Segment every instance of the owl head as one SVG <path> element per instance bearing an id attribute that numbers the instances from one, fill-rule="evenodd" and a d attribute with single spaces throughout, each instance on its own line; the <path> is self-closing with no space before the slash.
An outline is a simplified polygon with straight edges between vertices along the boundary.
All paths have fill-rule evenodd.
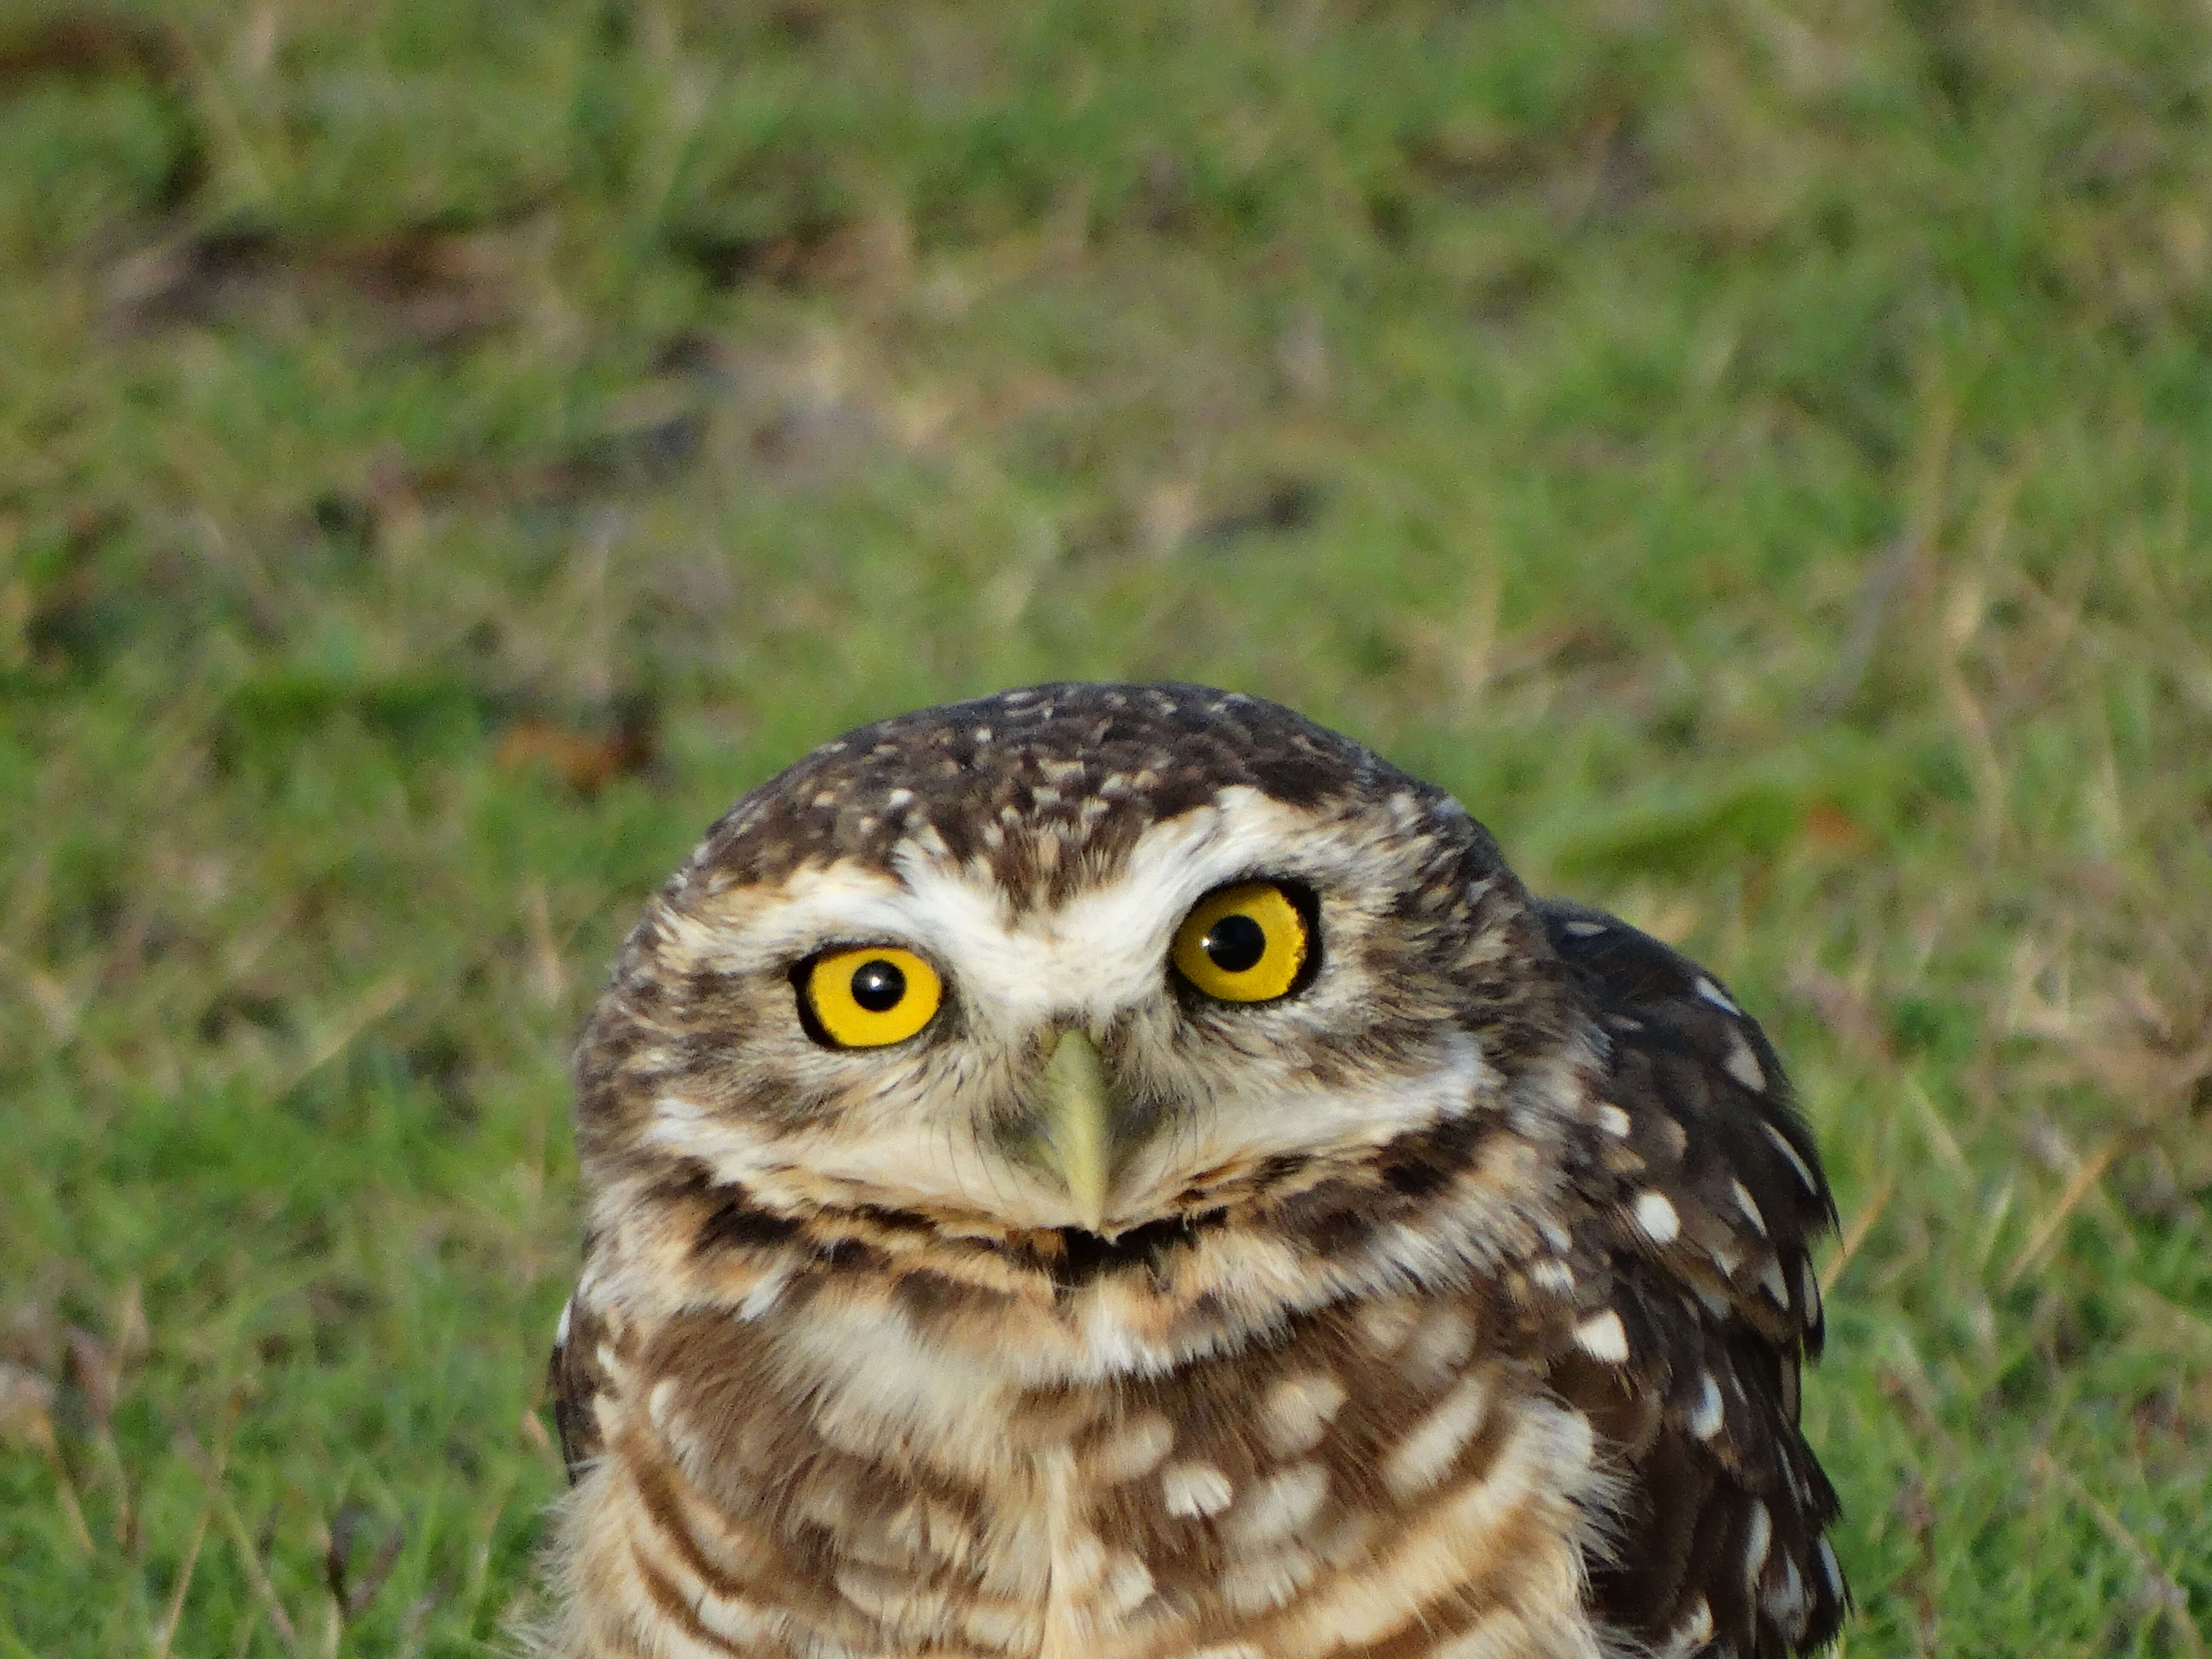
<path id="1" fill-rule="evenodd" d="M 910 1255 L 908 1280 L 1012 1286 L 1063 1309 L 1094 1285 L 1146 1340 L 1200 1340 L 1231 1317 L 1263 1320 L 1329 1283 L 1408 1272 L 1427 1202 L 1512 1121 L 1515 1169 L 1498 1172 L 1496 1204 L 1454 1206 L 1460 1237 L 1432 1243 L 1456 1261 L 1504 1251 L 1536 1224 L 1550 1172 L 1525 1166 L 1587 1045 L 1529 901 L 1485 831 L 1449 797 L 1279 706 L 1201 687 L 1060 684 L 1015 691 L 867 726 L 817 750 L 740 799 L 654 899 L 628 942 L 580 1051 L 580 1142 L 599 1229 L 659 1217 L 668 1237 L 644 1257 L 702 1261 L 713 1239 L 787 1242 L 829 1262 L 841 1249 Z"/>

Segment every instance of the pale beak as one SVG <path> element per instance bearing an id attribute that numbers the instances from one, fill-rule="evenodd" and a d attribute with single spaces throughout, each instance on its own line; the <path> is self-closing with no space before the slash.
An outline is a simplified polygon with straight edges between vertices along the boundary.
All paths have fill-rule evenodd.
<path id="1" fill-rule="evenodd" d="M 1044 1075 L 1045 1098 L 1041 1140 L 1044 1161 L 1065 1184 L 1081 1225 L 1093 1233 L 1103 1233 L 1109 1182 L 1109 1113 L 1106 1068 L 1096 1046 L 1083 1030 L 1063 1030 L 1048 1055 Z"/>

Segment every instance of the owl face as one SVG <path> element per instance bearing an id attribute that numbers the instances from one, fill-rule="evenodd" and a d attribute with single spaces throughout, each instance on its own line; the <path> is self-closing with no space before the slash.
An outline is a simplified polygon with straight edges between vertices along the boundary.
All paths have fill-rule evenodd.
<path id="1" fill-rule="evenodd" d="M 738 889 L 684 920 L 678 949 L 734 1002 L 733 1042 L 696 1067 L 696 1090 L 665 1096 L 648 1139 L 765 1194 L 791 1164 L 803 1165 L 814 1200 L 824 1193 L 1018 1228 L 1081 1227 L 1110 1238 L 1145 1224 L 1208 1207 L 1273 1160 L 1364 1152 L 1459 1108 L 1485 1081 L 1480 1044 L 1457 1020 L 1449 966 L 1425 959 L 1414 895 L 1439 851 L 1425 804 L 1405 793 L 1358 813 L 1290 805 L 1240 786 L 1137 834 L 1123 854 L 1051 903 L 983 865 L 951 860 L 926 834 L 901 842 L 880 868 L 849 860 L 805 863 L 774 884 Z"/>
<path id="2" fill-rule="evenodd" d="M 582 1147 L 611 1205 L 629 1201 L 623 1171 L 683 1166 L 781 1216 L 896 1213 L 945 1235 L 1020 1245 L 1043 1233 L 1106 1261 L 1169 1230 L 1353 1202 L 1371 1216 L 1376 1180 L 1413 1191 L 1436 1134 L 1455 1135 L 1565 1036 L 1523 894 L 1486 836 L 1450 799 L 1282 708 L 1198 688 L 1050 687 L 891 720 L 820 750 L 738 804 L 647 912 L 586 1040 Z"/>

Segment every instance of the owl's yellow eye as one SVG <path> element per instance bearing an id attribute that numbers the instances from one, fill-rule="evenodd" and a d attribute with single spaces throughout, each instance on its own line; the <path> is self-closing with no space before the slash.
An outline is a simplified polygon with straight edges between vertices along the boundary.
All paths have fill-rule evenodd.
<path id="1" fill-rule="evenodd" d="M 1299 984 L 1311 951 L 1310 926 L 1305 910 L 1280 886 L 1265 882 L 1243 884 L 1223 889 L 1201 899 L 1177 929 L 1172 949 L 1173 963 L 1188 982 L 1205 994 L 1230 1002 L 1253 1003 L 1278 1000 Z"/>
<path id="2" fill-rule="evenodd" d="M 797 975 L 798 988 L 811 1033 L 839 1048 L 873 1048 L 899 1042 L 918 1033 L 930 1022 L 942 1002 L 942 983 L 935 969 L 913 952 L 893 946 L 871 946 L 833 952 L 804 964 Z"/>

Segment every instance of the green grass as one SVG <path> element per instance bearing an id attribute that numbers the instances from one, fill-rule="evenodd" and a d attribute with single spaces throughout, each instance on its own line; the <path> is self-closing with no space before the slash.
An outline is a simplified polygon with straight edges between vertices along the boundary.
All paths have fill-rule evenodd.
<path id="1" fill-rule="evenodd" d="M 576 1245 L 564 1050 L 640 901 L 729 799 L 807 746 L 867 716 L 1047 677 L 1189 677 L 1286 700 L 1458 792 L 1537 885 L 1609 904 L 1711 961 L 1776 1030 L 1826 1149 L 1849 1231 L 1807 1419 L 1845 1498 L 1852 1654 L 2201 1655 L 2212 1611 L 2212 14 L 2186 0 L 1942 7 L 1856 0 L 1186 5 L 193 3 L 117 14 L 27 9 L 0 17 L 0 1655 L 484 1654 L 520 1596 L 555 1466 L 532 1407 Z"/>

